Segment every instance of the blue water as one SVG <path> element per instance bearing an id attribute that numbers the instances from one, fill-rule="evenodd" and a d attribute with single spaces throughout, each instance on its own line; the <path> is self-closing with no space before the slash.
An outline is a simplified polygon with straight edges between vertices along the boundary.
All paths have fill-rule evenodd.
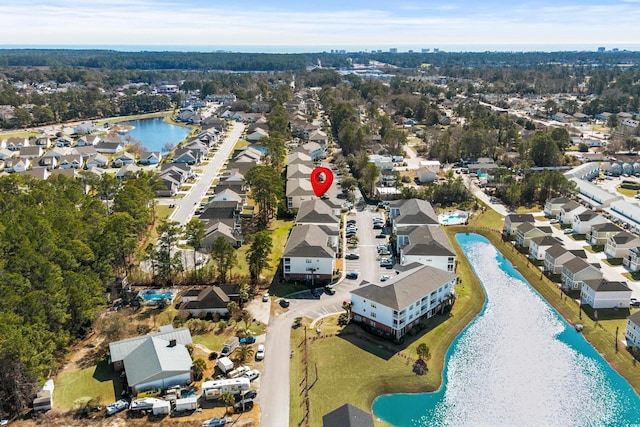
<path id="1" fill-rule="evenodd" d="M 487 299 L 482 311 L 455 340 L 447 352 L 442 387 L 435 393 L 383 395 L 373 401 L 373 411 L 376 416 L 395 426 L 602 426 L 626 426 L 640 423 L 640 399 L 628 382 L 609 366 L 590 344 L 549 305 L 540 296 L 508 261 L 481 235 L 457 234 L 457 239 L 484 287 Z"/>
<path id="2" fill-rule="evenodd" d="M 191 130 L 184 127 L 172 125 L 167 123 L 161 118 L 154 118 L 152 119 L 133 120 L 125 123 L 135 127 L 127 133 L 132 138 L 140 142 L 144 146 L 147 151 L 156 151 L 167 152 L 164 148 L 168 142 L 172 147 L 176 145 L 184 139 Z M 126 136 L 123 139 L 128 140 Z"/>
<path id="3" fill-rule="evenodd" d="M 143 293 L 142 297 L 146 300 L 158 300 L 167 299 L 171 300 L 173 295 L 170 293 L 157 293 L 152 291 L 148 291 L 144 293 Z"/>

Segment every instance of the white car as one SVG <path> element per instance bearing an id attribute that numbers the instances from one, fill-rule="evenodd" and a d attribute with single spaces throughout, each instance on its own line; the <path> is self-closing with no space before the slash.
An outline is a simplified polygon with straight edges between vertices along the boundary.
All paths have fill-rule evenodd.
<path id="1" fill-rule="evenodd" d="M 390 279 L 392 277 L 388 275 L 381 275 L 380 277 L 380 281 L 383 282 Z"/>
<path id="2" fill-rule="evenodd" d="M 262 298 L 262 302 L 267 302 L 269 301 L 269 297 L 270 297 L 269 293 L 265 293 Z"/>
<path id="3" fill-rule="evenodd" d="M 258 360 L 263 360 L 264 358 L 265 348 L 263 344 L 259 344 L 261 345 L 258 345 L 257 350 L 255 355 L 255 359 Z"/>
<path id="4" fill-rule="evenodd" d="M 571 234 L 575 231 L 571 228 L 564 229 L 564 234 Z"/>
<path id="5" fill-rule="evenodd" d="M 259 371 L 255 370 L 249 370 L 249 371 L 243 374 L 243 376 L 247 378 L 251 381 L 252 381 L 258 378 L 260 374 Z"/>

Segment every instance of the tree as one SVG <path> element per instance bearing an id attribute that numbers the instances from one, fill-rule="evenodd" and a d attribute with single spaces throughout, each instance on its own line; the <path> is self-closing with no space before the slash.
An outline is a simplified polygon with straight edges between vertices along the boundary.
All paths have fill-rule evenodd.
<path id="1" fill-rule="evenodd" d="M 192 370 L 195 382 L 196 381 L 198 381 L 202 379 L 204 374 L 206 371 L 207 365 L 205 360 L 201 358 L 198 358 L 193 361 Z"/>
<path id="2" fill-rule="evenodd" d="M 229 410 L 228 412 L 228 407 L 233 405 L 235 401 L 235 395 L 228 391 L 224 391 L 226 392 L 221 393 L 220 398 L 221 402 L 225 405 L 225 409 L 228 414 Z"/>
<path id="3" fill-rule="evenodd" d="M 266 148 L 266 155 L 268 162 L 268 164 L 276 170 L 281 170 L 284 164 L 286 158 L 287 150 L 284 139 L 275 131 L 270 131 L 270 136 L 261 140 L 261 141 Z"/>
<path id="4" fill-rule="evenodd" d="M 553 99 L 549 99 L 545 101 L 544 106 L 545 112 L 546 110 L 547 117 L 550 117 L 557 112 L 557 104 Z"/>
<path id="5" fill-rule="evenodd" d="M 247 255 L 247 259 L 249 266 L 250 274 L 252 283 L 257 283 L 263 270 L 270 268 L 269 266 L 272 243 L 272 239 L 269 232 L 264 230 L 254 234 L 252 243 Z"/>
<path id="6" fill-rule="evenodd" d="M 282 176 L 273 168 L 269 166 L 254 166 L 246 173 L 245 178 L 251 189 L 251 196 L 258 206 L 259 212 L 258 212 L 260 224 L 264 229 L 268 225 L 269 221 L 273 216 L 277 207 L 277 203 L 283 192 Z"/>
<path id="7" fill-rule="evenodd" d="M 184 226 L 184 237 L 186 240 L 188 245 L 193 248 L 193 261 L 194 275 L 197 279 L 198 274 L 197 265 L 197 252 L 201 247 L 204 239 L 206 235 L 204 223 L 197 218 L 193 218 Z"/>
<path id="8" fill-rule="evenodd" d="M 610 114 L 607 118 L 607 124 L 610 129 L 615 129 L 618 125 L 619 122 L 618 117 L 616 114 Z"/>
<path id="9" fill-rule="evenodd" d="M 533 137 L 531 142 L 530 159 L 538 166 L 544 167 L 545 166 L 556 166 L 560 165 L 560 159 L 561 161 L 560 152 L 558 146 L 548 133 L 539 131 Z"/>
<path id="10" fill-rule="evenodd" d="M 159 272 L 159 276 L 168 281 L 172 280 L 174 274 L 178 268 L 175 255 L 172 253 L 173 247 L 177 244 L 178 238 L 182 233 L 181 228 L 178 222 L 163 220 L 160 224 L 157 229 L 159 236 L 158 240 L 157 263 Z"/>
<path id="11" fill-rule="evenodd" d="M 426 361 L 430 360 L 431 354 L 430 355 L 430 350 L 426 343 L 421 343 L 416 347 L 416 352 L 420 360 L 424 360 Z"/>
<path id="12" fill-rule="evenodd" d="M 211 245 L 211 256 L 216 266 L 219 279 L 222 283 L 227 281 L 227 275 L 233 266 L 234 267 L 237 263 L 237 255 L 233 246 L 221 236 L 217 237 Z"/>
<path id="13" fill-rule="evenodd" d="M 363 185 L 366 189 L 368 193 L 369 197 L 373 197 L 375 192 L 375 184 L 377 180 L 379 173 L 379 169 L 375 164 L 371 163 L 367 163 L 367 164 L 362 173 L 362 178 L 361 178 Z"/>
<path id="14" fill-rule="evenodd" d="M 237 358 L 239 362 L 243 362 L 254 355 L 254 351 L 249 345 L 243 344 L 238 347 L 238 348 L 236 352 L 236 358 Z"/>
<path id="15" fill-rule="evenodd" d="M 340 185 L 343 190 L 343 191 L 350 192 L 354 190 L 357 186 L 357 181 L 354 177 L 347 176 L 342 179 Z"/>

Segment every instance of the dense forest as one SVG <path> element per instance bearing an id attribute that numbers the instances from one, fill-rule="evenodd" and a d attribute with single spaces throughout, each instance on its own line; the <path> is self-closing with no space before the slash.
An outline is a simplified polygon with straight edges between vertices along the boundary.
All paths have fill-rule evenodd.
<path id="1" fill-rule="evenodd" d="M 128 181 L 123 186 L 111 177 L 97 178 L 90 175 L 83 180 L 74 180 L 61 175 L 45 181 L 32 179 L 28 176 L 14 175 L 0 178 L 0 292 L 0 374 L 4 380 L 0 384 L 1 412 L 18 413 L 27 408 L 35 390 L 63 359 L 70 345 L 90 332 L 98 311 L 105 303 L 105 285 L 118 273 L 125 271 L 137 246 L 138 239 L 142 238 L 153 219 L 153 179 L 149 174 Z"/>

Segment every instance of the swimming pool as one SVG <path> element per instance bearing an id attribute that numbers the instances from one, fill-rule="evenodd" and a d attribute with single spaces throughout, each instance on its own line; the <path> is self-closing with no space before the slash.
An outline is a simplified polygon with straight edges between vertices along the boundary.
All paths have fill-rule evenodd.
<path id="1" fill-rule="evenodd" d="M 466 224 L 468 216 L 465 212 L 458 211 L 453 213 L 446 213 L 438 215 L 438 222 L 442 225 L 455 225 Z"/>
<path id="2" fill-rule="evenodd" d="M 177 290 L 167 289 L 148 289 L 146 290 L 142 290 L 137 294 L 148 304 L 153 304 L 165 299 L 172 303 L 175 298 L 177 294 Z"/>

